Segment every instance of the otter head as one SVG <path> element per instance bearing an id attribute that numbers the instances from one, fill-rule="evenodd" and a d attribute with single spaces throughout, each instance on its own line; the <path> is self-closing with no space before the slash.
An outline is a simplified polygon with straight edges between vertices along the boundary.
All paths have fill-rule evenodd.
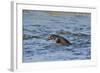
<path id="1" fill-rule="evenodd" d="M 48 40 L 57 40 L 57 38 L 58 40 L 57 35 L 51 34 L 50 36 L 49 34 Z"/>

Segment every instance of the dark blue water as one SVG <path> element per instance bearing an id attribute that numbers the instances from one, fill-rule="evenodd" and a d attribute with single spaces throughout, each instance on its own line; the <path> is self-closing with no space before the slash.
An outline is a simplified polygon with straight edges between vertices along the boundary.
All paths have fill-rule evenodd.
<path id="1" fill-rule="evenodd" d="M 84 60 L 91 59 L 91 37 L 90 39 L 91 33 L 91 29 L 90 24 L 91 20 L 91 15 L 88 13 L 75 13 L 59 12 L 41 11 L 23 10 L 23 62 L 34 62 L 49 61 L 53 61 L 76 60 Z M 59 35 L 69 40 L 72 44 L 73 45 L 66 46 L 58 44 L 51 40 L 47 40 L 49 34 L 54 34 Z"/>

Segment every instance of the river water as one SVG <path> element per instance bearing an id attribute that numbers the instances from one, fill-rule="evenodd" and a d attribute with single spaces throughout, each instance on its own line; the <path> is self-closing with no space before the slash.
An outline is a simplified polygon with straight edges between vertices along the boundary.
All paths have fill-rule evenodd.
<path id="1" fill-rule="evenodd" d="M 23 10 L 23 59 L 22 59 L 24 63 L 34 62 L 51 61 L 60 61 L 77 60 L 84 60 L 91 59 L 91 14 L 87 13 L 81 13 L 69 12 L 65 12 L 47 11 L 43 11 L 27 10 Z M 63 37 L 70 41 L 73 44 L 67 46 L 55 43 L 55 41 L 49 40 L 47 40 L 49 34 L 55 34 Z"/>

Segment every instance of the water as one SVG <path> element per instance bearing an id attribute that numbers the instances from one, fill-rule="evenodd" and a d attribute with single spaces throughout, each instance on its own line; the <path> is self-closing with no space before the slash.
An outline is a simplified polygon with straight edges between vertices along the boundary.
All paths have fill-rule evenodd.
<path id="1" fill-rule="evenodd" d="M 84 60 L 91 59 L 91 37 L 90 39 L 91 33 L 91 29 L 90 24 L 91 20 L 91 15 L 88 13 L 83 13 L 59 12 L 41 11 L 27 10 L 23 10 L 23 62 L 27 63 L 29 62 L 33 62 L 50 61 L 56 61 L 79 60 Z M 65 38 L 71 42 L 73 44 L 71 45 L 66 46 L 59 44 L 58 44 L 51 40 L 47 40 L 48 36 L 48 35 L 53 34 L 59 35 Z"/>

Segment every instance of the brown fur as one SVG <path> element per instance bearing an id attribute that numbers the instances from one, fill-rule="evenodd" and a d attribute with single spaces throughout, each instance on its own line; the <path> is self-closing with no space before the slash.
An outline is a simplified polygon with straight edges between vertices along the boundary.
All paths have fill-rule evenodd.
<path id="1" fill-rule="evenodd" d="M 52 34 L 47 38 L 50 40 L 52 40 L 57 41 L 55 42 L 63 45 L 70 45 L 71 43 L 66 39 L 64 37 L 53 34 Z"/>

